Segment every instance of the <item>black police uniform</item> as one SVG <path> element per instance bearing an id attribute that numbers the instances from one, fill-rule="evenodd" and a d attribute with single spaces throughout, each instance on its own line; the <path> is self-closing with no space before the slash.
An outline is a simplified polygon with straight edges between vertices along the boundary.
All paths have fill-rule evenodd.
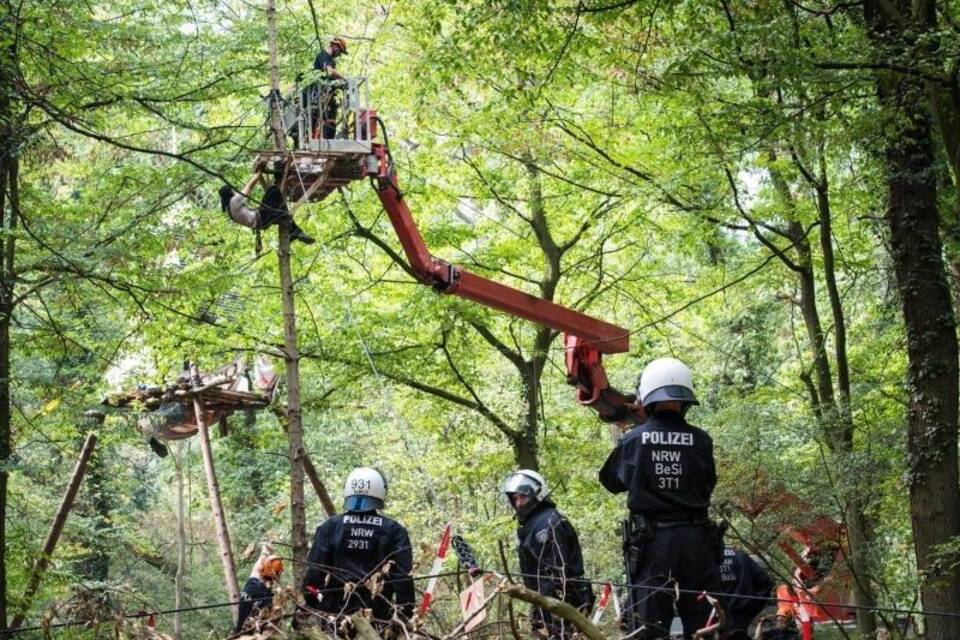
<path id="1" fill-rule="evenodd" d="M 333 87 L 329 83 L 334 79 L 327 74 L 325 80 L 321 81 L 316 89 L 316 100 L 321 106 L 320 112 L 322 115 L 323 139 L 331 139 L 335 137 L 338 105 Z M 325 71 L 329 68 L 336 69 L 336 59 L 324 49 L 316 56 L 313 69 Z"/>
<path id="2" fill-rule="evenodd" d="M 714 591 L 720 586 L 716 541 L 707 513 L 716 479 L 712 440 L 706 432 L 687 423 L 680 413 L 668 410 L 655 413 L 644 423 L 625 434 L 602 467 L 598 479 L 612 493 L 628 492 L 628 505 L 635 531 L 625 546 L 631 589 L 625 614 L 628 631 L 632 632 L 645 625 L 647 629 L 636 637 L 657 638 L 667 635 L 673 616 L 674 599 L 672 593 L 653 589 L 668 589 L 676 583 L 681 590 Z M 685 635 L 691 635 L 705 624 L 712 608 L 707 602 L 698 602 L 695 593 L 681 593 L 676 605 L 681 617 Z M 644 522 L 648 525 L 643 532 L 637 530 Z"/>
<path id="3" fill-rule="evenodd" d="M 412 575 L 412 551 L 407 530 L 398 522 L 375 511 L 350 511 L 329 518 L 318 527 L 308 558 L 309 567 L 303 583 L 305 601 L 308 606 L 332 615 L 348 615 L 362 609 L 372 609 L 374 620 L 390 621 L 395 611 L 409 619 L 413 613 L 415 595 Z M 381 592 L 374 597 L 364 582 L 383 567 L 388 560 L 393 563 L 387 575 Z M 358 586 L 346 597 L 344 593 L 344 583 L 352 583 Z"/>
<path id="4" fill-rule="evenodd" d="M 246 620 L 252 615 L 259 615 L 260 610 L 269 610 L 272 606 L 272 591 L 263 581 L 256 577 L 249 577 L 242 590 L 238 607 L 238 619 L 233 633 L 240 633 Z"/>
<path id="5" fill-rule="evenodd" d="M 749 640 L 748 627 L 754 619 L 770 602 L 770 598 L 774 585 L 768 574 L 747 554 L 728 546 L 724 551 L 724 558 L 719 568 L 720 572 L 721 592 L 729 595 L 719 598 L 727 617 L 726 624 L 723 631 L 725 640 Z"/>
<path id="6" fill-rule="evenodd" d="M 586 614 L 593 606 L 594 596 L 590 583 L 584 580 L 584 566 L 581 548 L 576 531 L 569 521 L 557 511 L 555 504 L 548 500 L 543 500 L 529 513 L 520 519 L 520 526 L 517 531 L 520 568 L 525 586 L 530 589 L 569 603 Z M 574 630 L 568 623 L 544 610 L 534 607 L 532 612 L 534 629 L 545 629 L 553 638 L 569 638 Z"/>

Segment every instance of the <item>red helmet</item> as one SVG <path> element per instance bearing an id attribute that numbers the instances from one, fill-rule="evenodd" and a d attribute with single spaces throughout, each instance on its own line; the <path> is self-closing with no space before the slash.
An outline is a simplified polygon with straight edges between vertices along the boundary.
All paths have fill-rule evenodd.
<path id="1" fill-rule="evenodd" d="M 268 580 L 277 580 L 280 576 L 284 569 L 283 561 L 276 555 L 270 555 L 261 562 L 260 569 L 261 578 Z"/>

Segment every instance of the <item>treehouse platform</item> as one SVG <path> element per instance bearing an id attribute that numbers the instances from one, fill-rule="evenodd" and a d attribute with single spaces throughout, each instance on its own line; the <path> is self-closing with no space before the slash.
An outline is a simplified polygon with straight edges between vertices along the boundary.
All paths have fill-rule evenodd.
<path id="1" fill-rule="evenodd" d="M 284 153 L 273 151 L 261 151 L 255 159 L 254 172 L 266 172 L 273 167 L 282 166 L 287 161 L 282 188 L 288 203 L 320 202 L 338 188 L 363 177 L 363 164 L 371 152 L 371 144 L 350 140 L 314 140 L 308 141 L 311 146 L 316 146 L 317 150 L 299 149 Z"/>
<path id="2" fill-rule="evenodd" d="M 187 370 L 172 383 L 154 386 L 140 385 L 134 389 L 107 395 L 101 402 L 104 406 L 133 409 L 143 414 L 138 425 L 145 435 L 164 440 L 178 440 L 196 435 L 199 427 L 196 416 L 196 408 L 200 406 L 206 425 L 222 421 L 236 411 L 257 411 L 268 407 L 274 398 L 279 378 L 266 358 L 259 358 L 249 366 L 241 358 L 209 374 L 193 375 Z"/>

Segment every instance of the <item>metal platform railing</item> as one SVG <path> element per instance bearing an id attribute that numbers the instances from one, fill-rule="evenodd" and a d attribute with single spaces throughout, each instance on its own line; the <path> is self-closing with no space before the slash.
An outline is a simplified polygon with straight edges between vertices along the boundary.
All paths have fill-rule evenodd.
<path id="1" fill-rule="evenodd" d="M 293 137 L 295 150 L 325 153 L 369 153 L 372 145 L 371 133 L 372 127 L 367 126 L 367 115 L 370 110 L 369 84 L 365 76 L 351 76 L 336 80 L 327 79 L 323 72 L 315 71 L 296 83 L 293 94 L 284 99 L 283 124 L 288 135 Z"/>

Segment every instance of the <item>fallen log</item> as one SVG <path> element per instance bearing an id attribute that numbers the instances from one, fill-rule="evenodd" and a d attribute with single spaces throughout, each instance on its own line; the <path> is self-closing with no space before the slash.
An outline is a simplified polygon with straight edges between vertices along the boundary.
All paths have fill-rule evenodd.
<path id="1" fill-rule="evenodd" d="M 533 591 L 522 585 L 515 583 L 506 583 L 500 586 L 501 592 L 509 596 L 529 603 L 571 623 L 590 640 L 607 640 L 606 636 L 581 613 L 569 603 Z"/>

